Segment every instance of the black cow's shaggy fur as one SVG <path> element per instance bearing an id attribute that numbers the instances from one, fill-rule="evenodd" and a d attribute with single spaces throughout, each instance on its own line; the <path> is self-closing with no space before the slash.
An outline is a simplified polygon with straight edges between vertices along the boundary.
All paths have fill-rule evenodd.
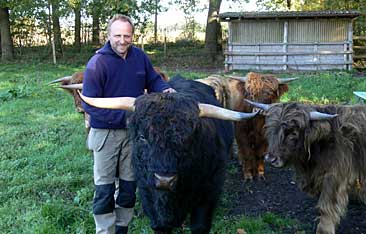
<path id="1" fill-rule="evenodd" d="M 207 85 L 177 77 L 168 82 L 178 93 L 144 95 L 135 100 L 135 111 L 129 118 L 129 131 L 133 140 L 133 163 L 137 179 L 140 197 L 144 211 L 150 219 L 151 227 L 158 233 L 170 233 L 173 228 L 181 226 L 189 213 L 192 233 L 209 233 L 213 214 L 221 192 L 224 180 L 224 173 L 226 157 L 228 156 L 233 139 L 233 128 L 231 122 L 207 118 L 200 118 L 197 102 L 219 105 L 215 98 L 214 91 Z M 173 191 L 158 190 L 154 186 L 154 173 L 167 175 L 178 174 L 177 184 Z"/>
<path id="2" fill-rule="evenodd" d="M 319 197 L 318 206 L 320 213 L 320 221 L 317 228 L 317 234 L 334 234 L 336 226 L 339 222 L 347 207 L 349 197 L 352 193 L 366 203 L 366 106 L 357 105 L 353 106 L 336 105 L 320 106 L 306 105 L 295 103 L 273 105 L 269 110 L 266 119 L 266 135 L 269 145 L 269 151 L 266 157 L 272 164 L 278 166 L 293 165 L 295 169 L 299 187 L 304 191 L 312 195 Z M 312 110 L 330 114 L 339 114 L 336 118 L 325 120 L 311 120 L 309 114 Z"/>

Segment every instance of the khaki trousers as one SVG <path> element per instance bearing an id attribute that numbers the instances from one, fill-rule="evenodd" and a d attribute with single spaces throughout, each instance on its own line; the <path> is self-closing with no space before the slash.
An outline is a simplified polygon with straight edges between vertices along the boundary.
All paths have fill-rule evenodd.
<path id="1" fill-rule="evenodd" d="M 94 174 L 94 183 L 96 187 L 96 191 L 94 195 L 93 208 L 94 218 L 96 226 L 96 234 L 115 234 L 115 225 L 122 226 L 127 226 L 132 219 L 133 215 L 133 208 L 127 208 L 121 207 L 115 202 L 119 193 L 119 181 L 123 180 L 127 183 L 135 181 L 131 160 L 131 145 L 128 138 L 126 129 L 99 129 L 91 128 L 87 141 L 88 149 L 93 150 L 94 160 L 93 172 Z"/>

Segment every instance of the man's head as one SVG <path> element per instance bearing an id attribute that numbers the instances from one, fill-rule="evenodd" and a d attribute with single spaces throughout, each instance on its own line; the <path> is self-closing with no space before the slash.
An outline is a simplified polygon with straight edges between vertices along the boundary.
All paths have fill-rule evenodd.
<path id="1" fill-rule="evenodd" d="M 108 39 L 110 42 L 112 49 L 120 56 L 124 58 L 127 54 L 128 48 L 131 46 L 133 37 L 134 30 L 134 26 L 131 19 L 128 17 L 124 15 L 117 14 L 110 20 L 107 27 Z"/>

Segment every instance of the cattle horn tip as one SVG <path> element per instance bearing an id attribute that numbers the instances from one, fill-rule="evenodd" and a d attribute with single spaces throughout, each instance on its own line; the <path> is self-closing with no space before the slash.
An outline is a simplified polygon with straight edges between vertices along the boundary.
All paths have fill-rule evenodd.
<path id="1" fill-rule="evenodd" d="M 121 110 L 134 111 L 135 109 L 134 103 L 136 98 L 132 97 L 120 97 L 100 98 L 96 98 L 84 96 L 78 89 L 77 91 L 82 100 L 89 105 L 99 108 L 112 109 L 117 109 Z"/>
<path id="2" fill-rule="evenodd" d="M 47 83 L 48 85 L 51 84 L 57 83 L 65 81 L 70 81 L 72 78 L 72 76 L 66 76 L 49 82 Z"/>
<path id="3" fill-rule="evenodd" d="M 268 110 L 271 106 L 272 105 L 261 103 L 256 102 L 246 99 L 243 100 L 245 101 L 251 105 L 261 109 L 265 111 L 269 111 Z"/>
<path id="4" fill-rule="evenodd" d="M 246 77 L 248 76 L 241 76 L 229 75 L 225 75 L 225 77 L 234 79 L 244 82 L 246 82 L 248 78 Z"/>
<path id="5" fill-rule="evenodd" d="M 313 120 L 323 120 L 332 119 L 338 116 L 338 114 L 329 114 L 316 111 L 312 111 L 311 113 L 310 111 L 310 119 Z"/>
<path id="6" fill-rule="evenodd" d="M 290 78 L 278 78 L 278 80 L 280 84 L 284 84 L 289 83 L 295 80 L 297 80 L 300 78 L 298 77 L 294 77 Z"/>
<path id="7" fill-rule="evenodd" d="M 79 90 L 83 89 L 83 84 L 81 83 L 82 84 L 78 84 L 62 85 L 58 86 L 58 88 L 69 89 L 73 90 L 77 89 L 81 89 Z"/>

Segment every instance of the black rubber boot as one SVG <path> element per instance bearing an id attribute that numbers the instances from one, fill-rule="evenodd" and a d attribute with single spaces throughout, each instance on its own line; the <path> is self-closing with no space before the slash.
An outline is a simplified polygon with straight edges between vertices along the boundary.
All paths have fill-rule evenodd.
<path id="1" fill-rule="evenodd" d="M 124 226 L 117 226 L 117 224 L 115 230 L 116 232 L 114 233 L 119 234 L 127 234 L 128 232 L 128 227 Z"/>

